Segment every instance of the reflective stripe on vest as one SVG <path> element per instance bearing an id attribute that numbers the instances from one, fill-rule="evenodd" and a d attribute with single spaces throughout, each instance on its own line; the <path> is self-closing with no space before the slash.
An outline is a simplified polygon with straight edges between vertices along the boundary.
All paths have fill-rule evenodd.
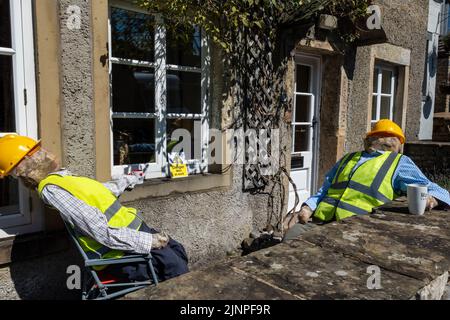
<path id="1" fill-rule="evenodd" d="M 399 161 L 402 155 L 394 152 L 387 152 L 375 158 L 368 160 L 353 171 L 354 168 L 362 156 L 362 152 L 350 154 L 343 158 L 330 187 L 326 195 L 319 204 L 315 213 L 315 217 L 323 221 L 329 221 L 336 217 L 338 221 L 354 215 L 361 215 L 370 213 L 373 208 L 382 205 L 391 201 L 397 197 L 392 187 L 392 178 Z"/>
<path id="2" fill-rule="evenodd" d="M 142 219 L 135 209 L 123 207 L 111 191 L 98 181 L 83 177 L 50 175 L 39 184 L 38 190 L 40 195 L 45 187 L 49 185 L 55 185 L 70 193 L 76 198 L 82 201 L 88 205 L 98 209 L 105 215 L 110 227 L 119 228 L 128 228 L 138 230 L 142 224 Z M 78 241 L 85 252 L 90 259 L 101 259 L 120 258 L 125 254 L 121 251 L 115 250 L 106 247 L 89 237 L 81 235 L 77 233 L 77 237 Z M 96 267 L 97 271 L 106 267 Z"/>

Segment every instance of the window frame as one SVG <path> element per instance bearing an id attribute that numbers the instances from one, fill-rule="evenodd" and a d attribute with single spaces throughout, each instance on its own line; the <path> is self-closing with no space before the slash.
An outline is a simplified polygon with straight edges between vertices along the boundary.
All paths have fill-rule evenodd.
<path id="1" fill-rule="evenodd" d="M 377 91 L 372 93 L 372 98 L 376 96 L 376 115 L 373 114 L 373 98 L 371 104 L 371 123 L 372 125 L 381 120 L 381 103 L 382 97 L 386 97 L 390 98 L 389 115 L 389 119 L 392 120 L 394 119 L 395 111 L 396 88 L 398 79 L 398 74 L 397 70 L 395 66 L 389 66 L 381 64 L 375 65 L 373 79 L 376 73 L 377 75 Z M 391 80 L 391 93 L 387 94 L 382 92 L 383 78 L 383 71 L 388 71 L 392 73 Z"/>
<path id="2" fill-rule="evenodd" d="M 110 136 L 112 177 L 117 178 L 137 165 L 141 168 L 148 166 L 146 174 L 146 179 L 160 178 L 169 176 L 167 157 L 167 120 L 174 119 L 184 119 L 200 121 L 201 135 L 200 139 L 201 151 L 201 159 L 188 160 L 188 165 L 195 174 L 208 173 L 208 166 L 209 110 L 210 62 L 210 51 L 207 38 L 204 32 L 201 33 L 201 68 L 185 66 L 166 64 L 166 32 L 163 22 L 163 17 L 159 14 L 153 14 L 156 20 L 155 29 L 155 55 L 154 62 L 117 58 L 112 55 L 112 34 L 111 11 L 113 7 L 150 15 L 148 12 L 130 3 L 118 0 L 110 0 L 108 7 L 109 71 L 110 87 L 110 121 L 111 125 Z M 113 106 L 112 87 L 113 83 L 112 70 L 114 64 L 153 68 L 155 72 L 155 79 L 167 79 L 167 71 L 177 71 L 199 73 L 201 77 L 201 114 L 183 114 L 167 112 L 167 81 L 155 81 L 155 113 L 135 113 L 113 112 Z M 114 135 L 112 125 L 114 119 L 155 119 L 155 163 L 147 163 L 124 165 L 114 165 Z"/>
<path id="3" fill-rule="evenodd" d="M 10 0 L 11 40 L 11 48 L 0 48 L 0 55 L 12 57 L 15 118 L 15 122 L 16 128 L 14 133 L 21 135 L 25 135 L 38 140 L 36 100 L 36 95 L 33 26 L 33 17 L 32 0 Z M 32 195 L 30 191 L 19 181 L 19 202 L 18 209 L 14 210 L 15 214 L 10 211 L 7 216 L 0 216 L 0 229 L 7 233 L 16 234 L 37 232 L 42 230 L 42 212 L 35 195 Z M 0 132 L 0 137 L 9 134 L 8 132 Z M 11 206 L 2 208 L 12 209 Z"/>
<path id="4" fill-rule="evenodd" d="M 297 79 L 295 79 L 294 84 L 295 88 L 294 93 L 294 97 L 293 116 L 291 126 L 292 124 L 292 142 L 291 155 L 301 155 L 307 153 L 312 153 L 314 148 L 314 141 L 308 141 L 308 150 L 295 151 L 295 146 L 296 139 L 295 134 L 295 129 L 298 127 L 308 127 L 309 133 L 309 140 L 311 140 L 313 135 L 314 135 L 313 126 L 316 116 L 314 112 L 317 109 L 316 92 L 319 86 L 317 77 L 314 73 L 314 68 L 312 67 L 317 64 L 316 68 L 320 69 L 320 65 L 316 60 L 312 59 L 309 64 L 306 63 L 296 62 L 296 76 L 297 74 L 297 66 L 301 65 L 309 68 L 310 72 L 308 81 L 310 86 L 310 92 L 303 92 L 297 91 Z M 297 96 L 302 96 L 310 98 L 310 104 L 309 109 L 310 121 L 306 122 L 297 122 Z M 304 56 L 303 59 L 307 59 Z"/>

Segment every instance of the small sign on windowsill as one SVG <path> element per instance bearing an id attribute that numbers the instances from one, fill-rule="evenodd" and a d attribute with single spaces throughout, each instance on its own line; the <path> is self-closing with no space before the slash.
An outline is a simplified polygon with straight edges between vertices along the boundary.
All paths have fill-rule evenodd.
<path id="1" fill-rule="evenodd" d="M 170 172 L 171 178 L 179 178 L 188 177 L 187 166 L 186 164 L 176 164 L 172 165 L 171 163 L 170 168 Z"/>
<path id="2" fill-rule="evenodd" d="M 187 163 L 186 161 L 183 153 L 169 153 L 169 165 L 170 177 L 173 179 L 186 177 L 188 176 L 188 172 Z"/>

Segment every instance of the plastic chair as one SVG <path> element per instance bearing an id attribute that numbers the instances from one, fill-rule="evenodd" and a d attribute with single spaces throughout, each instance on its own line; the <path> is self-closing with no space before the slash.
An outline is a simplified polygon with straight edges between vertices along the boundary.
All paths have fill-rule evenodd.
<path id="1" fill-rule="evenodd" d="M 84 264 L 82 287 L 82 300 L 107 300 L 119 297 L 151 285 L 157 285 L 158 281 L 152 262 L 152 258 L 151 254 L 147 255 L 128 255 L 121 258 L 113 259 L 101 259 L 100 255 L 98 259 L 89 259 L 76 238 L 76 230 L 65 221 L 64 222 L 69 234 L 83 258 Z M 120 282 L 120 279 L 110 278 L 105 278 L 102 271 L 98 271 L 93 268 L 96 266 L 105 266 L 125 264 L 135 263 L 136 262 L 144 262 L 148 264 L 152 279 L 153 280 L 142 282 Z M 115 291 L 110 293 L 111 290 Z"/>

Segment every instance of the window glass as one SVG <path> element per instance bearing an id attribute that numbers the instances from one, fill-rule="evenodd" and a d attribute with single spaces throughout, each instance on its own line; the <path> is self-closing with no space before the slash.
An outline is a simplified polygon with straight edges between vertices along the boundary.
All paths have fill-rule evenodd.
<path id="1" fill-rule="evenodd" d="M 373 92 L 376 93 L 378 92 L 378 83 L 379 69 L 376 68 L 374 72 L 373 83 Z"/>
<path id="2" fill-rule="evenodd" d="M 392 115 L 395 109 L 395 93 L 393 89 L 396 85 L 396 81 L 395 70 L 379 66 L 374 69 L 374 91 L 372 105 L 372 120 L 373 122 L 377 121 L 381 119 L 392 119 Z M 381 73 L 381 82 L 378 80 Z"/>
<path id="3" fill-rule="evenodd" d="M 450 5 L 448 4 L 446 4 L 445 7 L 447 12 L 446 13 L 444 9 L 443 24 L 447 25 L 446 26 L 446 29 L 443 35 L 447 35 L 449 33 L 450 29 Z"/>
<path id="4" fill-rule="evenodd" d="M 144 113 L 155 113 L 155 73 L 153 68 L 147 68 L 114 64 L 112 68 L 112 88 L 113 112 L 124 112 L 135 113 L 139 112 Z"/>
<path id="5" fill-rule="evenodd" d="M 376 121 L 378 120 L 377 117 L 377 96 L 375 95 L 373 96 L 372 109 L 372 121 Z"/>
<path id="6" fill-rule="evenodd" d="M 391 99 L 390 97 L 381 97 L 380 115 L 380 119 L 390 119 L 391 115 L 390 113 Z"/>
<path id="7" fill-rule="evenodd" d="M 311 67 L 302 65 L 297 65 L 296 78 L 297 86 L 296 90 L 300 93 L 311 93 L 310 76 L 311 78 Z"/>
<path id="8" fill-rule="evenodd" d="M 296 126 L 295 127 L 295 137 L 294 152 L 306 152 L 310 151 L 310 148 L 309 141 L 310 143 L 311 126 L 307 125 L 308 126 L 298 125 Z"/>
<path id="9" fill-rule="evenodd" d="M 14 96 L 13 91 L 13 78 L 12 57 L 0 55 L 0 132 L 15 132 L 14 100 L 13 99 Z"/>
<path id="10" fill-rule="evenodd" d="M 114 119 L 113 122 L 114 148 L 114 165 L 125 165 L 145 163 L 153 163 L 156 161 L 155 156 L 156 152 L 155 139 L 155 119 Z"/>
<path id="11" fill-rule="evenodd" d="M 190 137 L 185 137 L 190 139 L 190 150 L 180 150 L 185 152 L 186 160 L 195 159 L 196 154 L 201 146 L 200 136 L 195 137 L 195 122 L 200 129 L 200 121 L 179 118 L 177 119 L 171 119 L 167 121 L 167 127 L 168 139 L 167 143 L 168 147 L 168 152 L 174 151 L 173 147 L 184 140 L 183 136 L 176 140 L 172 135 L 176 129 L 186 129 L 189 133 Z M 183 145 L 187 146 L 187 143 L 183 143 Z M 202 133 L 198 132 L 196 133 L 200 135 Z"/>
<path id="12" fill-rule="evenodd" d="M 297 95 L 296 100 L 296 106 L 295 115 L 296 117 L 295 122 L 311 122 L 312 98 L 311 96 L 307 96 Z"/>
<path id="13" fill-rule="evenodd" d="M 387 70 L 383 70 L 382 73 L 382 88 L 381 92 L 384 94 L 391 94 L 392 92 L 392 71 Z"/>
<path id="14" fill-rule="evenodd" d="M 292 154 L 291 157 L 291 169 L 300 169 L 304 168 L 305 164 L 305 157 L 301 155 L 297 154 Z"/>
<path id="15" fill-rule="evenodd" d="M 11 28 L 10 11 L 10 7 L 9 0 L 0 0 L 0 47 L 12 48 L 11 47 Z"/>
<path id="16" fill-rule="evenodd" d="M 18 185 L 18 181 L 10 177 L 0 180 L 0 217 L 16 214 L 19 212 L 19 206 Z"/>
<path id="17" fill-rule="evenodd" d="M 202 109 L 201 106 L 201 74 L 199 73 L 190 72 L 168 71 L 167 74 L 167 107 L 168 113 L 173 113 L 200 114 Z"/>
<path id="18" fill-rule="evenodd" d="M 14 132 L 15 130 L 13 92 L 13 80 L 12 57 L 6 56 L 0 56 L 0 132 Z M 18 187 L 18 181 L 9 177 L 8 178 L 0 180 L 0 217 L 16 214 L 19 210 Z M 9 46 L 11 45 L 3 41 L 4 39 L 9 37 L 2 32 L 5 30 L 4 21 L 0 19 L 0 27 L 2 31 L 0 35 L 1 46 Z M 9 12 L 9 1 L 4 1 L 0 0 L 0 14 L 2 18 L 6 18 L 4 14 L 5 12 L 5 3 Z M 9 28 L 7 33 L 10 34 Z M 8 18 L 8 25 L 9 23 L 9 16 Z"/>
<path id="19" fill-rule="evenodd" d="M 166 63 L 172 65 L 194 67 L 201 68 L 201 32 L 198 27 L 194 27 L 190 30 L 180 30 L 180 32 L 175 35 L 172 33 L 168 33 L 166 41 L 167 47 L 167 58 Z"/>
<path id="20" fill-rule="evenodd" d="M 154 20 L 153 16 L 142 13 L 135 12 L 119 8 L 111 7 L 111 14 L 112 52 L 113 57 L 146 61 L 150 62 L 154 62 Z"/>

